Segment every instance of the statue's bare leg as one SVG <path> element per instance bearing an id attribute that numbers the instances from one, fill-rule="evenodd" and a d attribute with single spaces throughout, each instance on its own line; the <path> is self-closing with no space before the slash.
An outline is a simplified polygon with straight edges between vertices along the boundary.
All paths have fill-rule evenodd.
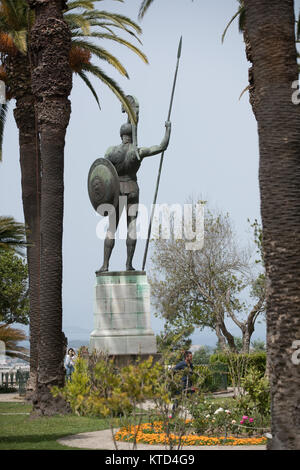
<path id="1" fill-rule="evenodd" d="M 100 268 L 98 272 L 108 272 L 109 265 L 109 261 L 115 244 L 115 236 L 119 221 L 119 207 L 117 207 L 115 211 L 111 214 L 109 214 L 109 225 L 104 243 L 104 253 L 103 264 L 101 268 Z"/>
<path id="2" fill-rule="evenodd" d="M 133 204 L 128 204 L 127 213 L 127 224 L 128 230 L 126 243 L 127 247 L 127 253 L 126 270 L 128 271 L 135 270 L 132 265 L 132 262 L 136 246 L 136 221 L 138 213 L 138 202 L 134 202 Z M 136 198 L 131 198 L 131 202 L 133 199 L 138 201 L 138 197 L 134 197 Z"/>

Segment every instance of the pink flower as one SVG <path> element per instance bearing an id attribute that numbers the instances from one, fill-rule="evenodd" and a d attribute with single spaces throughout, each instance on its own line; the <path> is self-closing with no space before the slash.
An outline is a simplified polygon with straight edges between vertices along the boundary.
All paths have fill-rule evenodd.
<path id="1" fill-rule="evenodd" d="M 242 418 L 243 420 L 247 420 L 248 418 L 248 416 L 243 416 Z"/>
<path id="2" fill-rule="evenodd" d="M 253 418 L 249 418 L 249 422 L 251 423 L 255 420 Z"/>
<path id="3" fill-rule="evenodd" d="M 243 424 L 244 422 L 244 420 L 242 420 L 241 419 L 240 424 Z"/>

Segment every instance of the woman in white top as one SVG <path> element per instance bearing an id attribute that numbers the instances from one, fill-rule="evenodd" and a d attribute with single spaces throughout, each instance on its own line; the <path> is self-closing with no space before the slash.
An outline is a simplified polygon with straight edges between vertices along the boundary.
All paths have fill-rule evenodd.
<path id="1" fill-rule="evenodd" d="M 75 364 L 76 356 L 74 349 L 70 348 L 69 348 L 65 361 L 66 374 L 67 380 L 70 380 L 71 378 L 72 373 L 74 372 L 74 368 Z"/>

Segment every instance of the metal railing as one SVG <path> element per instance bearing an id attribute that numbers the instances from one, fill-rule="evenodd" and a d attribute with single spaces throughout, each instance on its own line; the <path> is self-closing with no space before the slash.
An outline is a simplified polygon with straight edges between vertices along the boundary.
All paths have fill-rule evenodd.
<path id="1" fill-rule="evenodd" d="M 26 387 L 27 381 L 29 377 L 29 371 L 26 371 L 19 369 L 18 370 L 10 372 L 1 372 L 1 377 L 0 386 L 2 390 L 3 391 L 8 393 L 12 391 L 13 389 L 17 389 L 19 393 L 19 395 L 24 395 L 26 391 Z"/>

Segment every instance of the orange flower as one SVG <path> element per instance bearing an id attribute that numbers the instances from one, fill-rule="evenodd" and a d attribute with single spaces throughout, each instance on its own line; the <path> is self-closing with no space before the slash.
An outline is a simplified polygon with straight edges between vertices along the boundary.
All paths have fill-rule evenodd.
<path id="1" fill-rule="evenodd" d="M 137 426 L 133 426 L 129 429 L 123 428 L 117 432 L 115 436 L 116 440 L 124 440 L 129 441 L 133 440 L 135 433 L 137 432 L 136 439 L 136 441 L 151 444 L 169 444 L 171 439 L 175 444 L 179 443 L 179 437 L 174 434 L 172 434 L 168 437 L 166 433 L 162 432 L 162 422 L 155 422 L 153 423 L 146 423 L 141 425 L 139 431 L 137 431 Z M 232 436 L 224 437 L 214 437 L 190 435 L 182 436 L 181 441 L 184 445 L 219 445 L 217 444 L 234 446 L 243 445 L 257 445 L 266 443 L 266 437 L 256 438 L 236 438 Z M 153 430 L 153 432 L 148 432 Z"/>

